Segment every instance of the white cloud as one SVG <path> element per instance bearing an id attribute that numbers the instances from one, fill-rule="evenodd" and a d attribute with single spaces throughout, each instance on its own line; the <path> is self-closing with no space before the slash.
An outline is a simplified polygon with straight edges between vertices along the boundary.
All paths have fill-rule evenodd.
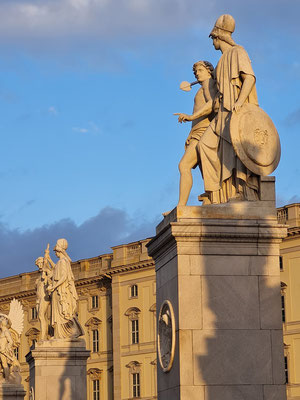
<path id="1" fill-rule="evenodd" d="M 88 133 L 90 131 L 86 128 L 77 127 L 73 127 L 72 130 L 76 132 L 84 133 Z"/>
<path id="2" fill-rule="evenodd" d="M 51 115 L 57 115 L 58 113 L 58 112 L 54 106 L 50 106 L 48 109 L 48 113 Z"/>
<path id="3" fill-rule="evenodd" d="M 88 128 L 82 127 L 73 127 L 72 130 L 76 132 L 82 133 L 86 133 L 90 132 L 95 134 L 95 133 L 99 132 L 99 128 L 97 124 L 95 122 L 91 121 L 89 121 L 88 124 Z"/>

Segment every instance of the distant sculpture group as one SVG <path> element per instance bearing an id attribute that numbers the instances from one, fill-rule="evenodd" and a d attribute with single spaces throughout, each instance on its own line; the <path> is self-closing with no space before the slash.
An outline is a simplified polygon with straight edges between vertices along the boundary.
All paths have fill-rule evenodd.
<path id="1" fill-rule="evenodd" d="M 73 273 L 71 267 L 71 260 L 66 251 L 68 246 L 67 239 L 58 239 L 54 251 L 59 260 L 56 264 L 52 261 L 49 252 L 49 244 L 45 252 L 44 257 L 39 257 L 36 261 L 40 274 L 39 278 L 36 283 L 37 289 L 37 308 L 38 316 L 41 326 L 41 340 L 46 340 L 49 338 L 59 339 L 76 338 L 84 334 L 81 326 L 77 318 L 76 311 L 77 302 L 78 298 L 75 286 Z M 50 322 L 48 318 L 48 310 L 50 306 Z"/>
<path id="2" fill-rule="evenodd" d="M 10 310 L 8 315 L 0 313 L 0 355 L 1 371 L 0 382 L 4 380 L 6 383 L 21 384 L 20 364 L 16 356 L 15 352 L 18 348 L 20 344 L 20 337 L 23 330 L 24 320 L 24 312 L 21 303 L 15 299 L 13 299 L 10 304 Z"/>
<path id="3" fill-rule="evenodd" d="M 222 203 L 232 200 L 259 200 L 259 176 L 271 173 L 277 166 L 280 156 L 280 145 L 276 129 L 269 118 L 258 106 L 255 84 L 256 79 L 248 55 L 243 47 L 236 44 L 231 36 L 235 28 L 235 21 L 231 15 L 222 15 L 216 22 L 214 27 L 209 36 L 212 38 L 215 49 L 221 51 L 222 55 L 215 70 L 209 62 L 203 60 L 193 65 L 194 73 L 201 86 L 195 97 L 194 109 L 192 115 L 177 113 L 179 122 L 192 121 L 192 128 L 186 143 L 186 151 L 179 164 L 180 176 L 180 191 L 178 205 L 186 205 L 192 186 L 192 178 L 191 169 L 199 166 L 203 177 L 205 192 L 200 197 L 204 204 L 215 204 Z"/>

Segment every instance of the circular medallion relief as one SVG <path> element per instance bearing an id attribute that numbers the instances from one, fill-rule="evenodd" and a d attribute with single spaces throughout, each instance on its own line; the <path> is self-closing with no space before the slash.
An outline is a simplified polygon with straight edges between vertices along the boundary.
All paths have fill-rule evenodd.
<path id="1" fill-rule="evenodd" d="M 158 353 L 160 365 L 164 372 L 168 372 L 172 367 L 173 362 L 174 358 L 175 348 L 175 319 L 172 305 L 169 300 L 165 300 L 162 304 L 160 310 L 158 318 Z"/>

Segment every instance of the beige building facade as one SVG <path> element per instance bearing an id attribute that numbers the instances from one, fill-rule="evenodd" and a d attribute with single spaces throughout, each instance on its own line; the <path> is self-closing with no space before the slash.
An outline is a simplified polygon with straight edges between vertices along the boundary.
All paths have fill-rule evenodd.
<path id="1" fill-rule="evenodd" d="M 113 399 L 122 400 L 138 397 L 142 399 L 156 399 L 156 362 L 155 321 L 156 317 L 155 296 L 155 274 L 153 261 L 148 257 L 146 247 L 147 239 L 133 243 L 112 247 L 113 253 L 71 263 L 79 298 L 78 307 L 78 318 L 84 330 L 87 349 L 91 351 L 87 364 L 87 400 Z M 10 301 L 15 298 L 22 302 L 25 313 L 25 320 L 20 347 L 16 350 L 17 356 L 21 364 L 22 382 L 27 392 L 25 399 L 29 400 L 29 369 L 24 357 L 29 351 L 34 342 L 39 340 L 40 328 L 36 310 L 36 282 L 39 273 L 35 271 L 6 278 L 0 280 L 0 312 L 8 313 Z"/>
<path id="2" fill-rule="evenodd" d="M 295 203 L 277 209 L 278 221 L 288 225 L 288 235 L 281 245 L 281 256 L 280 260 L 281 278 L 281 301 L 283 326 L 285 361 L 285 370 L 287 386 L 287 398 L 290 400 L 300 400 L 300 203 Z"/>
<path id="3" fill-rule="evenodd" d="M 154 263 L 147 253 L 146 245 L 149 239 L 112 247 L 112 253 L 71 263 L 79 297 L 78 316 L 85 333 L 86 346 L 92 352 L 87 363 L 87 385 L 88 393 L 87 400 L 127 400 L 137 398 L 148 400 L 157 398 L 156 375 L 157 362 L 156 357 L 156 288 Z M 288 399 L 300 400 L 300 203 L 278 208 L 278 222 L 289 225 L 287 238 L 281 244 L 280 266 L 281 272 L 281 301 L 283 325 L 287 390 Z M 23 383 L 27 393 L 25 399 L 29 400 L 29 368 L 24 358 L 35 341 L 39 340 L 40 328 L 35 306 L 36 298 L 36 281 L 39 273 L 35 271 L 6 278 L 0 280 L 0 312 L 8 313 L 10 301 L 15 298 L 22 302 L 25 313 L 25 326 L 21 339 L 21 344 L 17 351 L 18 358 L 21 364 Z"/>

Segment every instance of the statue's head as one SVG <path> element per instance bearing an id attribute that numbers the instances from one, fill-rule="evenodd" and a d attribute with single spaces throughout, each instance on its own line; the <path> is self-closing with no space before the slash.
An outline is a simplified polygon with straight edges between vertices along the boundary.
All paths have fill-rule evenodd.
<path id="1" fill-rule="evenodd" d="M 216 22 L 214 26 L 214 27 L 209 35 L 212 39 L 218 39 L 223 41 L 233 46 L 235 43 L 232 38 L 231 36 L 235 29 L 235 22 L 234 18 L 230 15 L 228 14 L 224 14 L 219 17 Z"/>
<path id="2" fill-rule="evenodd" d="M 38 257 L 35 261 L 35 265 L 41 270 L 43 266 L 44 261 L 43 257 Z"/>
<path id="3" fill-rule="evenodd" d="M 201 60 L 201 61 L 196 62 L 193 66 L 193 71 L 195 76 L 198 81 L 204 81 L 204 80 L 209 78 L 213 75 L 214 69 L 213 65 L 210 62 Z"/>
<path id="4" fill-rule="evenodd" d="M 53 250 L 55 251 L 57 257 L 60 258 L 63 256 L 69 260 L 71 263 L 71 260 L 66 251 L 68 247 L 68 243 L 66 239 L 62 238 L 60 239 L 58 239 L 56 244 Z"/>
<path id="5" fill-rule="evenodd" d="M 62 238 L 60 239 L 58 239 L 56 244 L 54 248 L 55 253 L 56 252 L 60 252 L 63 253 L 67 250 L 68 246 L 68 243 L 66 239 Z"/>
<path id="6" fill-rule="evenodd" d="M 11 322 L 7 315 L 5 314 L 0 313 L 0 326 L 3 327 L 7 327 L 9 329 L 11 326 Z"/>

